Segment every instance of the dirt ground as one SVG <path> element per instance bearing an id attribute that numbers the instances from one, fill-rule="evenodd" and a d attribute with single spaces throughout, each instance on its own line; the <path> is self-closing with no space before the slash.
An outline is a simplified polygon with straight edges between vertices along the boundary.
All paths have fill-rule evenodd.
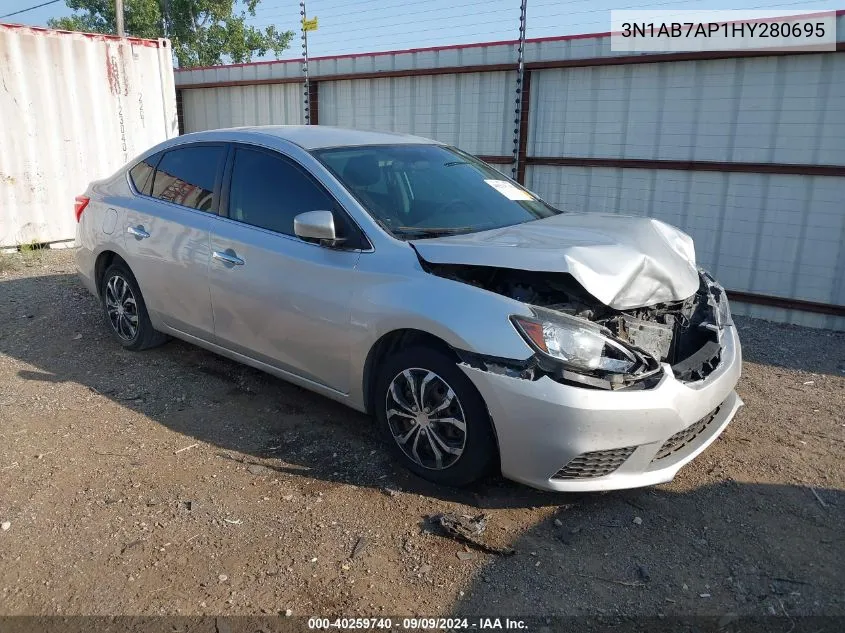
<path id="1" fill-rule="evenodd" d="M 545 494 L 495 478 L 463 492 L 434 487 L 407 474 L 386 456 L 369 418 L 286 383 L 178 341 L 144 353 L 123 352 L 109 337 L 97 303 L 76 280 L 71 250 L 0 255 L 0 533 L 0 614 L 271 614 L 365 616 L 417 614 L 626 615 L 724 614 L 845 615 L 845 335 L 737 318 L 746 358 L 739 390 L 746 405 L 720 439 L 668 485 L 625 492 L 577 495 Z M 466 551 L 460 543 L 424 530 L 424 516 L 448 512 L 490 514 L 486 537 L 491 544 L 516 548 L 511 558 Z"/>

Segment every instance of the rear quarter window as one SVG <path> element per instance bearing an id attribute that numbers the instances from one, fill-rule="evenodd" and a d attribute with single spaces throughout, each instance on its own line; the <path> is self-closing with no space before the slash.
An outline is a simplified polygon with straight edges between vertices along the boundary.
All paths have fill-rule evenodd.
<path id="1" fill-rule="evenodd" d="M 214 210 L 214 186 L 225 155 L 225 148 L 220 145 L 191 145 L 166 151 L 158 165 L 153 180 L 151 196 L 159 199 L 193 209 L 210 212 Z"/>
<path id="2" fill-rule="evenodd" d="M 138 192 L 147 196 L 151 195 L 153 180 L 153 175 L 157 164 L 161 157 L 161 153 L 157 153 L 143 160 L 137 164 L 130 170 L 129 175 L 133 185 Z"/>

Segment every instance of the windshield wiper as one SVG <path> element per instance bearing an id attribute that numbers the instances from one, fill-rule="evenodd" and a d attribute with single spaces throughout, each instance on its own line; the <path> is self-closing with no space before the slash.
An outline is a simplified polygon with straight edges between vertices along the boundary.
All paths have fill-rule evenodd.
<path id="1" fill-rule="evenodd" d="M 423 237 L 433 237 L 459 234 L 473 231 L 477 229 L 471 226 L 457 227 L 407 227 L 401 226 L 391 229 L 395 233 L 403 236 L 414 237 L 412 236 Z"/>
<path id="2" fill-rule="evenodd" d="M 460 165 L 467 165 L 471 164 L 465 161 L 449 161 L 451 162 L 446 162 L 443 167 L 448 167 Z"/>

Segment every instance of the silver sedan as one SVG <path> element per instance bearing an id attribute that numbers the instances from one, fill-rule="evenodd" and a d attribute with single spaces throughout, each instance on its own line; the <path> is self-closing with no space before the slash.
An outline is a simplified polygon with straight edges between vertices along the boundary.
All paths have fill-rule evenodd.
<path id="1" fill-rule="evenodd" d="M 555 208 L 479 160 L 455 148 L 418 137 L 324 127 L 279 126 L 220 130 L 180 136 L 154 147 L 109 178 L 95 182 L 76 200 L 78 268 L 83 283 L 101 300 L 105 320 L 119 345 L 138 351 L 176 337 L 270 373 L 375 416 L 386 443 L 406 467 L 424 478 L 447 485 L 465 485 L 492 471 L 539 488 L 563 491 L 605 490 L 663 483 L 716 439 L 742 404 L 734 389 L 740 375 L 741 349 L 723 288 L 696 264 L 692 239 L 677 229 L 654 219 L 575 213 Z"/>

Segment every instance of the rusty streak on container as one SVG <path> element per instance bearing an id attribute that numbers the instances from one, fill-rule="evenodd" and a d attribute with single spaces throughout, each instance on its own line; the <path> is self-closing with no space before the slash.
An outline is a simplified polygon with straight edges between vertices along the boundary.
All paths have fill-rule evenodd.
<path id="1" fill-rule="evenodd" d="M 130 159 L 155 144 L 178 134 L 171 48 L 168 40 L 142 40 L 0 24 L 0 165 L 0 246 L 13 246 L 25 243 L 46 243 L 73 240 L 77 226 L 73 213 L 74 197 L 84 192 L 89 182 L 109 176 Z"/>

